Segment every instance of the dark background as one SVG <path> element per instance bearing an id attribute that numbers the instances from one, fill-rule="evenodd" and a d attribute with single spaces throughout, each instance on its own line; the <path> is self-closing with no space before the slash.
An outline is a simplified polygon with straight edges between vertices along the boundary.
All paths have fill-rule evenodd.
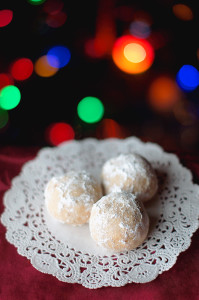
<path id="1" fill-rule="evenodd" d="M 74 128 L 76 140 L 88 137 L 106 138 L 100 130 L 103 121 L 93 124 L 86 124 L 77 117 L 77 103 L 86 96 L 96 96 L 103 102 L 105 109 L 104 118 L 114 119 L 121 127 L 121 138 L 134 135 L 144 140 L 158 143 L 168 150 L 182 150 L 192 152 L 197 152 L 199 143 L 199 109 L 198 88 L 192 92 L 183 92 L 183 96 L 186 100 L 186 109 L 193 114 L 194 120 L 191 124 L 183 125 L 176 119 L 172 111 L 168 112 L 158 112 L 151 107 L 147 100 L 147 91 L 153 79 L 159 75 L 166 74 L 175 77 L 182 65 L 189 64 L 198 67 L 197 49 L 199 48 L 198 25 L 199 25 L 197 1 L 192 1 L 183 2 L 191 8 L 194 16 L 192 21 L 183 21 L 176 17 L 172 11 L 173 5 L 182 2 L 176 1 L 100 1 L 65 1 L 63 10 L 67 15 L 67 19 L 64 25 L 58 28 L 51 28 L 45 22 L 46 14 L 43 10 L 44 3 L 39 5 L 33 5 L 27 1 L 1 1 L 0 9 L 11 9 L 13 13 L 13 21 L 7 26 L 0 29 L 0 73 L 7 73 L 13 61 L 21 57 L 26 57 L 31 59 L 33 63 L 41 56 L 45 54 L 51 46 L 61 44 L 69 48 L 71 52 L 71 59 L 68 65 L 58 71 L 57 75 L 47 78 L 39 77 L 34 71 L 31 77 L 24 81 L 15 83 L 20 90 L 22 96 L 20 104 L 14 109 L 9 112 L 9 123 L 0 130 L 0 145 L 29 145 L 44 146 L 49 144 L 45 137 L 46 127 L 55 122 L 67 122 Z M 151 68 L 142 74 L 130 75 L 123 72 L 116 67 L 110 55 L 98 58 L 91 58 L 85 52 L 85 41 L 95 36 L 100 6 L 107 2 L 112 5 L 115 25 L 116 37 L 123 35 L 128 29 L 131 22 L 138 11 L 145 11 L 152 19 L 151 32 L 158 35 L 158 39 L 163 41 L 162 45 L 155 52 L 155 59 Z M 120 17 L 120 11 L 130 12 L 125 20 Z"/>

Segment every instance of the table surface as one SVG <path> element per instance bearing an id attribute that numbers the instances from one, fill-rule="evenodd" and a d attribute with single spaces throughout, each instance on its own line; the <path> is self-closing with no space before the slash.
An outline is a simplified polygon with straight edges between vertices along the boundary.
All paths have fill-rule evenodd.
<path id="1" fill-rule="evenodd" d="M 175 265 L 169 270 L 158 276 L 154 281 L 143 284 L 132 283 L 122 287 L 109 287 L 92 290 L 86 288 L 78 284 L 63 283 L 51 275 L 41 273 L 33 267 L 27 258 L 18 254 L 16 248 L 5 239 L 5 235 L 6 231 L 4 226 L 0 223 L 0 300 L 19 300 L 23 299 L 28 300 L 41 300 L 45 299 L 49 300 L 56 299 L 102 299 L 106 298 L 110 300 L 115 299 L 150 299 L 155 300 L 182 299 L 199 300 L 199 282 L 198 278 L 199 270 L 199 229 L 194 233 L 190 247 L 184 252 L 180 254 Z M 5 146 L 0 148 L 0 214 L 4 211 L 3 200 L 3 196 L 6 190 L 10 188 L 12 178 L 19 174 L 23 164 L 36 156 L 39 148 L 35 147 L 27 147 Z M 180 153 L 176 153 L 183 165 L 192 171 L 194 183 L 199 183 L 199 154 Z"/>

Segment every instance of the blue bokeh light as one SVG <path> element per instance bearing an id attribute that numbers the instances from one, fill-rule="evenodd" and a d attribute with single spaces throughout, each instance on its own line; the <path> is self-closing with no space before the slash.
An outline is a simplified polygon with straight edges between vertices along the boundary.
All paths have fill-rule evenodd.
<path id="1" fill-rule="evenodd" d="M 194 90 L 198 87 L 199 83 L 199 73 L 197 69 L 194 66 L 190 65 L 183 65 L 180 69 L 177 74 L 176 79 L 177 82 L 180 87 L 181 88 L 186 91 L 192 91 Z"/>
<path id="2" fill-rule="evenodd" d="M 47 55 L 47 59 L 50 66 L 57 68 L 61 68 L 67 65 L 69 62 L 71 58 L 71 54 L 68 48 L 64 46 L 54 46 L 48 51 Z"/>
<path id="3" fill-rule="evenodd" d="M 144 39 L 148 37 L 149 37 L 149 36 L 151 32 L 149 24 L 147 22 L 139 20 L 137 20 L 133 21 L 130 25 L 130 26 L 129 30 L 132 35 L 139 38 Z"/>

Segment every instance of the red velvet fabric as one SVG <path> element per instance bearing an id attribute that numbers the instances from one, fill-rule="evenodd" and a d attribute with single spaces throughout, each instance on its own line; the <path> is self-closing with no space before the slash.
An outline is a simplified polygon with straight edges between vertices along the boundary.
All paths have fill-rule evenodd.
<path id="1" fill-rule="evenodd" d="M 7 242 L 5 238 L 6 229 L 0 223 L 0 300 L 30 300 L 41 300 L 46 299 L 48 300 L 61 299 L 73 300 L 78 299 L 106 299 L 110 300 L 115 299 L 127 299 L 162 300 L 182 299 L 199 300 L 199 229 L 193 236 L 191 246 L 184 252 L 180 254 L 175 265 L 169 270 L 160 275 L 153 282 L 142 284 L 129 284 L 123 287 L 115 288 L 110 287 L 93 290 L 89 290 L 78 284 L 70 284 L 61 282 L 53 276 L 41 273 L 34 268 L 30 263 L 28 259 L 18 254 L 16 248 Z M 4 209 L 2 200 L 4 192 L 10 187 L 11 179 L 19 173 L 23 164 L 37 155 L 38 148 L 16 147 L 4 147 L 0 149 L 0 214 Z M 194 181 L 199 184 L 199 155 L 192 156 L 192 155 L 177 153 L 182 163 L 191 170 L 194 176 Z"/>

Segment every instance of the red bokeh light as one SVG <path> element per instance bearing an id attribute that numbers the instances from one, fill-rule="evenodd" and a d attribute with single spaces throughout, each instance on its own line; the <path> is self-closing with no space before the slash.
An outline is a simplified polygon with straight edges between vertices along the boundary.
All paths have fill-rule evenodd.
<path id="1" fill-rule="evenodd" d="M 95 41 L 95 39 L 90 39 L 86 41 L 84 46 L 85 52 L 87 55 L 93 58 L 100 58 L 102 55 L 100 51 L 98 50 L 100 49 L 97 49 Z"/>
<path id="2" fill-rule="evenodd" d="M 59 12 L 63 9 L 64 5 L 63 1 L 59 0 L 49 0 L 45 2 L 43 6 L 43 9 L 45 13 L 53 15 L 53 14 L 57 14 Z"/>
<path id="3" fill-rule="evenodd" d="M 6 9 L 4 10 L 0 10 L 0 27 L 4 27 L 8 25 L 12 20 L 13 16 L 13 11 L 11 10 Z"/>
<path id="4" fill-rule="evenodd" d="M 47 129 L 47 139 L 49 143 L 55 146 L 56 146 L 65 141 L 71 140 L 74 139 L 75 135 L 75 133 L 73 129 L 69 124 L 63 122 L 59 122 L 57 123 L 51 124 Z"/>
<path id="5" fill-rule="evenodd" d="M 61 11 L 62 12 L 59 12 L 55 14 L 49 14 L 46 19 L 46 21 L 47 25 L 53 28 L 57 28 L 63 26 L 66 21 L 67 17 L 66 13 Z"/>
<path id="6" fill-rule="evenodd" d="M 11 73 L 14 79 L 17 80 L 22 81 L 27 79 L 32 75 L 33 69 L 33 64 L 31 60 L 27 58 L 21 58 L 17 60 L 13 63 L 13 64 L 11 68 Z"/>
<path id="7" fill-rule="evenodd" d="M 110 138 L 124 138 L 126 137 L 126 133 L 123 127 L 118 124 L 117 122 L 112 119 L 110 119 L 106 118 L 108 119 L 103 119 L 99 126 L 98 126 L 96 134 L 99 139 Z"/>
<path id="8" fill-rule="evenodd" d="M 13 81 L 11 77 L 7 74 L 3 73 L 0 73 L 0 90 L 4 87 L 9 85 L 13 85 Z"/>

